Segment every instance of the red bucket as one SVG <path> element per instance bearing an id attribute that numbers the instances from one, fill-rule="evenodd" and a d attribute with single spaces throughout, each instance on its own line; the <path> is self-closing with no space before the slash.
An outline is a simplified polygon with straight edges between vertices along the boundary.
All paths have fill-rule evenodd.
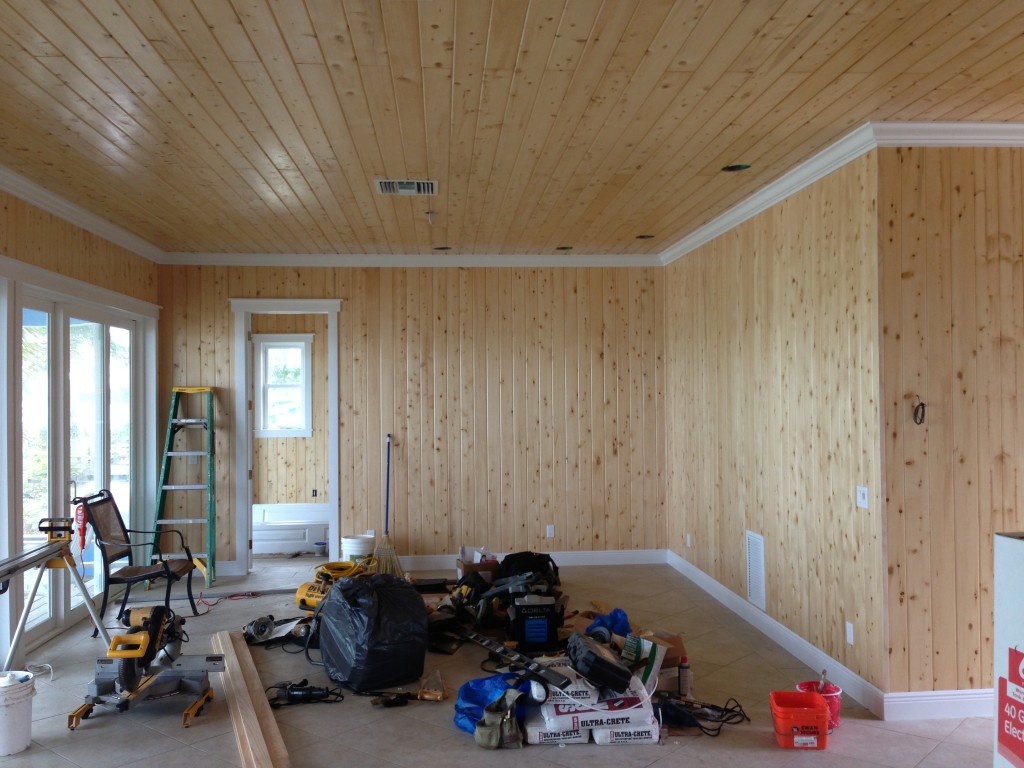
<path id="1" fill-rule="evenodd" d="M 842 699 L 842 688 L 830 682 L 825 682 L 823 691 L 819 689 L 820 681 L 805 681 L 797 684 L 797 690 L 806 693 L 821 693 L 829 709 L 829 722 L 828 726 L 830 731 L 840 725 L 840 715 Z"/>

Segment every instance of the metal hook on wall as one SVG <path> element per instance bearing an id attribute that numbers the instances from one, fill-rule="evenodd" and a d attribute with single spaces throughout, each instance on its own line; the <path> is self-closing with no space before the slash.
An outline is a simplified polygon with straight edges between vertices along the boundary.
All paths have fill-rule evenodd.
<path id="1" fill-rule="evenodd" d="M 926 405 L 918 396 L 916 399 L 916 403 L 913 409 L 913 420 L 915 424 L 920 425 L 924 423 L 926 416 Z"/>

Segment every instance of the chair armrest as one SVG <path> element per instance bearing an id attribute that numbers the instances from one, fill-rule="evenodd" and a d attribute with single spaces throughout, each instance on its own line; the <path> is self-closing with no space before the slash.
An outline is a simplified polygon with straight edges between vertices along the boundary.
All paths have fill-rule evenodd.
<path id="1" fill-rule="evenodd" d="M 179 530 L 171 528 L 162 529 L 153 538 L 151 543 L 157 556 L 162 555 L 161 549 L 159 545 L 160 537 L 165 534 L 173 535 L 178 537 L 181 547 L 189 559 L 193 558 L 191 551 L 184 538 L 183 534 Z M 152 532 L 149 530 L 148 534 L 152 536 Z"/>

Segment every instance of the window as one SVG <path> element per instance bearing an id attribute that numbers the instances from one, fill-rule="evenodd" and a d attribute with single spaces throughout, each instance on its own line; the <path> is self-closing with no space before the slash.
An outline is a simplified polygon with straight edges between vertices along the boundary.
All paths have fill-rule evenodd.
<path id="1" fill-rule="evenodd" d="M 253 336 L 254 350 L 256 398 L 255 437 L 310 437 L 312 433 L 312 393 L 311 366 L 313 334 L 269 334 Z"/>

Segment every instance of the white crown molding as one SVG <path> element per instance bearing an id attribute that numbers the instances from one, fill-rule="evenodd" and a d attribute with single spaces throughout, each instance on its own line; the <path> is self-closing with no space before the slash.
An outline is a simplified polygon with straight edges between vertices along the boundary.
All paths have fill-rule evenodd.
<path id="1" fill-rule="evenodd" d="M 563 267 L 660 267 L 663 263 L 658 255 L 606 254 L 553 256 L 536 254 L 513 255 L 507 254 L 338 254 L 204 253 L 170 252 L 164 254 L 161 263 L 181 265 L 250 266 L 256 267 L 399 268 L 487 267 L 496 268 Z"/>
<path id="2" fill-rule="evenodd" d="M 700 227 L 669 248 L 656 255 L 609 254 L 549 255 L 461 255 L 432 253 L 417 255 L 374 254 L 338 254 L 206 253 L 166 252 L 141 238 L 31 181 L 8 168 L 0 166 L 0 188 L 54 215 L 158 264 L 179 265 L 414 268 L 423 267 L 633 267 L 666 266 L 855 159 L 878 147 L 982 146 L 1005 147 L 1024 147 L 1024 125 L 1000 123 L 966 123 L 882 122 L 863 124 L 833 144 L 787 172 L 734 207 Z"/>
<path id="3" fill-rule="evenodd" d="M 152 244 L 103 218 L 60 196 L 4 166 L 0 166 L 0 189 L 5 191 L 53 215 L 90 232 L 114 244 L 156 263 L 163 263 L 164 252 Z"/>
<path id="4" fill-rule="evenodd" d="M 889 122 L 885 123 L 866 123 L 823 150 L 784 174 L 745 200 L 691 233 L 661 254 L 659 263 L 667 265 L 684 256 L 859 157 L 878 147 L 983 146 L 1024 146 L 1024 124 L 954 123 Z"/>
<path id="5" fill-rule="evenodd" d="M 965 147 L 1017 147 L 1024 146 L 1024 124 L 992 123 L 966 123 L 889 122 L 870 124 L 873 129 L 876 143 L 880 147 L 893 147 L 897 146 L 920 147 L 952 146 Z"/>
<path id="6" fill-rule="evenodd" d="M 871 125 L 867 124 L 855 130 L 829 147 L 797 166 L 729 210 L 713 219 L 661 253 L 661 265 L 668 265 L 771 207 L 787 197 L 808 186 L 874 148 L 875 143 Z"/>

